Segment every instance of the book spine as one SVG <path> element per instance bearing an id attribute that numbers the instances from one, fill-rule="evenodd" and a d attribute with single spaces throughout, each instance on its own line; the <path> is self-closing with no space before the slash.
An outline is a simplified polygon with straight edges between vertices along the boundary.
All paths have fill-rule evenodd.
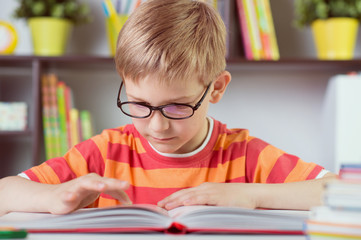
<path id="1" fill-rule="evenodd" d="M 49 91 L 49 87 L 48 78 L 46 74 L 42 75 L 42 83 L 41 87 L 42 91 L 42 113 L 43 127 L 44 137 L 45 155 L 46 159 L 50 159 L 53 158 L 54 154 L 52 144 L 52 134 L 50 120 L 50 106 Z"/>
<path id="2" fill-rule="evenodd" d="M 272 52 L 270 31 L 269 27 L 269 23 L 265 14 L 264 1 L 265 0 L 254 0 L 254 1 L 256 8 L 258 22 L 260 37 L 263 51 L 262 52 L 262 58 L 268 60 L 272 60 Z"/>
<path id="3" fill-rule="evenodd" d="M 71 136 L 71 129 L 70 112 L 71 108 L 73 108 L 72 103 L 72 95 L 70 87 L 66 86 L 65 91 L 65 98 L 66 116 L 67 133 L 68 147 L 69 149 L 73 146 Z"/>
<path id="4" fill-rule="evenodd" d="M 79 143 L 80 142 L 79 135 L 78 123 L 79 121 L 79 111 L 77 109 L 73 108 L 70 110 L 70 114 L 71 130 L 71 134 L 72 142 L 73 146 Z"/>
<path id="5" fill-rule="evenodd" d="M 68 145 L 67 128 L 66 109 L 65 96 L 66 86 L 64 82 L 60 81 L 57 84 L 57 96 L 59 123 L 59 129 L 60 149 L 60 154 L 63 155 L 68 151 Z"/>
<path id="6" fill-rule="evenodd" d="M 91 120 L 90 112 L 86 110 L 82 110 L 80 113 L 81 124 L 82 134 L 82 139 L 85 140 L 86 140 L 92 137 L 93 133 L 93 130 Z"/>
<path id="7" fill-rule="evenodd" d="M 238 16 L 240 28 L 241 35 L 242 37 L 244 50 L 246 59 L 249 60 L 253 60 L 253 55 L 252 50 L 250 37 L 248 28 L 247 24 L 247 20 L 244 6 L 243 1 L 244 0 L 237 0 Z"/>
<path id="8" fill-rule="evenodd" d="M 50 118 L 50 122 L 52 134 L 52 148 L 54 153 L 53 157 L 57 157 L 61 156 L 60 149 L 59 128 L 57 102 L 56 88 L 57 84 L 57 78 L 54 74 L 50 74 L 49 76 L 48 74 L 49 84 L 49 94 Z"/>
<path id="9" fill-rule="evenodd" d="M 245 10 L 247 22 L 247 26 L 249 33 L 251 41 L 251 45 L 252 49 L 253 57 L 254 60 L 259 60 L 261 59 L 262 51 L 262 46 L 260 38 L 257 19 L 256 12 L 253 0 L 242 0 Z"/>
<path id="10" fill-rule="evenodd" d="M 264 0 L 263 3 L 265 14 L 269 27 L 270 43 L 272 55 L 272 60 L 279 60 L 280 56 L 279 51 L 274 24 L 271 10 L 270 1 L 268 0 Z"/>

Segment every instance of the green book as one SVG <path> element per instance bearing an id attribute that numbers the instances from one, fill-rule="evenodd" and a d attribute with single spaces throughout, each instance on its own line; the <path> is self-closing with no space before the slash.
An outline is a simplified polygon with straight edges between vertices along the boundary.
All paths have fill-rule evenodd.
<path id="1" fill-rule="evenodd" d="M 90 112 L 86 110 L 82 110 L 80 113 L 81 128 L 82 138 L 83 141 L 88 139 L 92 137 L 93 133 L 92 123 L 91 118 Z"/>
<path id="2" fill-rule="evenodd" d="M 60 154 L 63 155 L 68 151 L 68 144 L 67 127 L 66 106 L 65 100 L 65 96 L 66 86 L 64 82 L 60 81 L 57 84 L 56 94 L 57 94 L 58 115 L 59 123 L 59 132 L 60 150 Z"/>

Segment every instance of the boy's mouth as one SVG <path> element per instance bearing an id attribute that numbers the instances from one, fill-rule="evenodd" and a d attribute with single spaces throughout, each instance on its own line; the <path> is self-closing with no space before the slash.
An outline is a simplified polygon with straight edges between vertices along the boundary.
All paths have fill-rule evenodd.
<path id="1" fill-rule="evenodd" d="M 167 142 L 175 138 L 172 137 L 168 138 L 162 138 L 152 137 L 153 140 L 157 142 Z"/>

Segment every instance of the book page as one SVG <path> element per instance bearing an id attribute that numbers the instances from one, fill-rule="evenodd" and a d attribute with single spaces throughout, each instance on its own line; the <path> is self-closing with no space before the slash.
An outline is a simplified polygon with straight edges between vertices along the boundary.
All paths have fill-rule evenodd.
<path id="1" fill-rule="evenodd" d="M 48 213 L 11 213 L 4 216 L 0 217 L 0 226 L 11 226 L 16 228 L 33 229 L 84 229 L 131 228 L 143 228 L 147 229 L 158 228 L 156 229 L 165 228 L 171 225 L 172 219 L 168 216 L 167 211 L 154 205 L 139 205 L 122 206 L 103 208 L 81 209 L 69 214 L 61 215 L 55 215 Z"/>
<path id="2" fill-rule="evenodd" d="M 190 229 L 195 229 L 202 230 L 207 229 L 223 231 L 224 230 L 231 230 L 240 231 L 247 230 L 278 231 L 302 231 L 304 221 L 308 218 L 309 212 L 307 211 L 279 210 L 247 209 L 243 208 L 231 207 L 207 206 L 183 206 L 169 211 L 169 215 L 177 222 L 186 226 Z"/>

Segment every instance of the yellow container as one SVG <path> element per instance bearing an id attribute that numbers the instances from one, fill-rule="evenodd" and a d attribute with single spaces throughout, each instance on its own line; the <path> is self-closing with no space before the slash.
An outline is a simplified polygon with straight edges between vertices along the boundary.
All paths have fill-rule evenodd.
<path id="1" fill-rule="evenodd" d="M 106 24 L 106 28 L 108 43 L 109 48 L 111 56 L 113 56 L 115 55 L 116 47 L 117 40 L 119 32 L 121 29 L 121 28 L 125 23 L 128 18 L 128 15 L 118 15 L 118 20 L 117 18 L 119 24 L 114 24 L 112 18 L 108 17 L 107 17 L 105 22 Z M 118 29 L 114 26 L 120 26 L 120 29 Z"/>
<path id="2" fill-rule="evenodd" d="M 357 19 L 351 18 L 332 18 L 325 20 L 315 20 L 311 26 L 312 30 L 317 51 L 317 55 L 319 59 L 328 60 L 345 60 L 352 59 L 353 57 L 359 23 Z"/>
<path id="3" fill-rule="evenodd" d="M 67 42 L 73 25 L 71 21 L 66 19 L 47 17 L 37 17 L 29 19 L 28 23 L 30 27 L 32 35 L 34 55 L 51 56 L 59 56 L 64 54 L 66 49 Z"/>

